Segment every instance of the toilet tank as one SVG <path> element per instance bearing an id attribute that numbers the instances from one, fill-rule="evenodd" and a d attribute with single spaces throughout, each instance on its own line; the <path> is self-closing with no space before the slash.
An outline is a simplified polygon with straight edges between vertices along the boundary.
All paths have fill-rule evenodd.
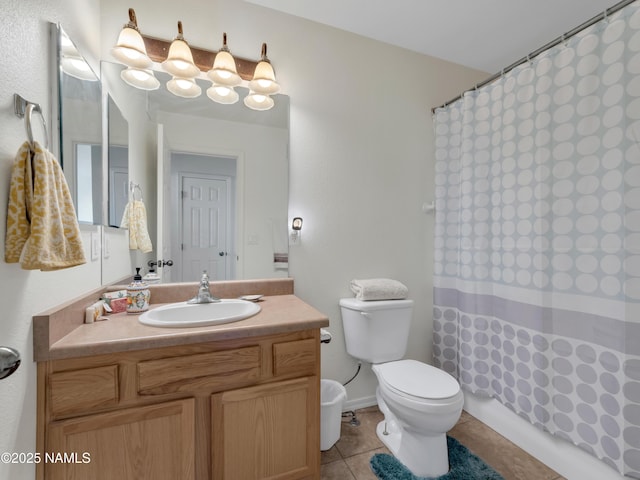
<path id="1" fill-rule="evenodd" d="M 354 298 L 343 298 L 339 303 L 341 308 L 342 320 L 347 352 L 352 356 L 363 361 L 371 363 L 381 363 L 400 359 L 404 357 L 406 351 L 413 308 L 413 300 L 405 300 L 360 301 Z"/>

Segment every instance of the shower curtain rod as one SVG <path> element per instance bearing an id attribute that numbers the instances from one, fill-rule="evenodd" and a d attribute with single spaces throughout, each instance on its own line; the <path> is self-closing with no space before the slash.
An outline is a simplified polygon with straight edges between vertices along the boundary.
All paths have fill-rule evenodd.
<path id="1" fill-rule="evenodd" d="M 543 52 L 563 42 L 585 29 L 615 13 L 630 4 L 637 0 L 623 0 L 571 30 L 520 59 L 471 88 L 466 90 L 454 98 L 441 105 L 431 108 L 432 114 L 439 108 L 443 108 L 455 102 L 464 96 L 464 94 L 470 91 L 475 90 L 488 84 L 499 78 L 520 65 L 524 64 Z"/>

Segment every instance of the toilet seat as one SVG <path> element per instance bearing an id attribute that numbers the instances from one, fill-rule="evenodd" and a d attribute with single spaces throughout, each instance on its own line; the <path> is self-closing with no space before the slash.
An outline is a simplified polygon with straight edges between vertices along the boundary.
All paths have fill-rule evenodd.
<path id="1" fill-rule="evenodd" d="M 390 390 L 401 396 L 412 398 L 418 402 L 422 399 L 436 402 L 446 400 L 459 394 L 460 390 L 458 382 L 449 374 L 437 368 L 415 360 L 406 359 L 375 365 L 379 380 L 385 384 Z"/>

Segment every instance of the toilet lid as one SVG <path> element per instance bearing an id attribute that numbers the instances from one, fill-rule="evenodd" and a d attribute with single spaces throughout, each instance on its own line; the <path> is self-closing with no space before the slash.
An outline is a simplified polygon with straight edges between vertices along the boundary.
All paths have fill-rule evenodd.
<path id="1" fill-rule="evenodd" d="M 450 375 L 444 371 L 424 363 L 413 360 L 399 360 L 375 366 L 384 382 L 392 388 L 408 395 L 428 399 L 443 399 L 451 397 L 457 394 L 460 388 L 458 382 Z"/>

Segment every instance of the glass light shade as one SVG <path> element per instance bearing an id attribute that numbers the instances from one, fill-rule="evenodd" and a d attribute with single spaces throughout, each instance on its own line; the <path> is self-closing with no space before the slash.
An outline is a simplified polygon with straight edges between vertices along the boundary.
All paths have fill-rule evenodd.
<path id="1" fill-rule="evenodd" d="M 97 81 L 98 79 L 88 64 L 83 58 L 76 56 L 63 56 L 60 61 L 63 72 L 78 79 L 89 81 Z"/>
<path id="2" fill-rule="evenodd" d="M 130 67 L 121 71 L 121 77 L 126 83 L 136 88 L 144 90 L 155 90 L 159 88 L 160 83 L 151 70 L 141 69 Z"/>
<path id="3" fill-rule="evenodd" d="M 249 88 L 254 92 L 269 95 L 277 93 L 280 91 L 280 87 L 275 79 L 275 74 L 272 65 L 267 61 L 263 60 L 258 63 L 255 70 L 253 78 L 249 83 Z"/>
<path id="4" fill-rule="evenodd" d="M 238 75 L 234 58 L 228 51 L 221 50 L 216 54 L 212 69 L 207 72 L 207 74 L 214 84 L 225 85 L 232 87 L 239 85 L 241 82 L 241 77 Z"/>
<path id="5" fill-rule="evenodd" d="M 193 78 L 187 78 L 174 76 L 166 85 L 168 90 L 175 95 L 180 97 L 187 98 L 193 98 L 198 97 L 201 93 L 201 87 L 197 84 Z"/>
<path id="6" fill-rule="evenodd" d="M 147 53 L 143 38 L 137 30 L 131 27 L 125 26 L 120 33 L 116 46 L 111 51 L 112 55 L 120 62 L 128 66 L 139 68 L 147 68 L 151 66 L 152 62 Z"/>
<path id="7" fill-rule="evenodd" d="M 253 91 L 249 91 L 251 92 L 246 96 L 244 100 L 244 104 L 249 108 L 262 111 L 271 109 L 274 105 L 274 100 L 270 96 L 259 93 Z"/>
<path id="8" fill-rule="evenodd" d="M 80 55 L 72 41 L 69 38 L 64 32 L 61 32 L 60 39 L 60 48 L 62 56 L 80 56 Z"/>
<path id="9" fill-rule="evenodd" d="M 233 104 L 237 102 L 239 98 L 238 94 L 233 87 L 228 86 L 224 85 L 217 85 L 215 84 L 207 89 L 207 96 L 212 100 L 218 103 L 225 104 Z"/>
<path id="10" fill-rule="evenodd" d="M 194 78 L 200 73 L 200 69 L 194 64 L 192 53 L 187 43 L 183 39 L 177 38 L 171 43 L 167 59 L 161 64 L 164 70 L 177 77 L 184 78 Z"/>

